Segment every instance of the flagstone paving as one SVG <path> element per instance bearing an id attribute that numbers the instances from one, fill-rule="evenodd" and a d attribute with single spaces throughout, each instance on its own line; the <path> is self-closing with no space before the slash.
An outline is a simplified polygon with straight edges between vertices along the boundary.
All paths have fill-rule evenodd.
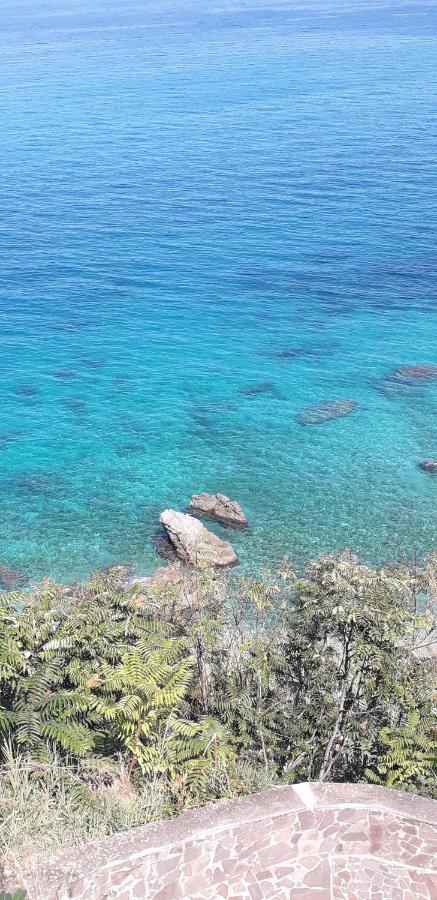
<path id="1" fill-rule="evenodd" d="M 171 821 L 145 826 L 72 852 L 26 876 L 29 900 L 116 900 L 264 900 L 437 900 L 437 803 L 417 796 L 366 785 L 326 785 L 310 784 L 276 789 L 249 797 L 191 811 Z"/>

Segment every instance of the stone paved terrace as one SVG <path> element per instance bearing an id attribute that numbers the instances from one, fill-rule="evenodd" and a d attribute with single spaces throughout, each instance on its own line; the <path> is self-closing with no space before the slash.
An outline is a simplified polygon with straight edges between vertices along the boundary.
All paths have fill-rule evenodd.
<path id="1" fill-rule="evenodd" d="M 224 802 L 186 813 L 173 820 L 145 826 L 67 854 L 24 878 L 30 900 L 108 900 L 113 897 L 120 900 L 199 900 L 261 900 L 265 898 L 302 900 L 437 900 L 437 803 L 417 796 L 366 785 L 334 785 L 304 784 L 275 789 L 246 798 Z"/>

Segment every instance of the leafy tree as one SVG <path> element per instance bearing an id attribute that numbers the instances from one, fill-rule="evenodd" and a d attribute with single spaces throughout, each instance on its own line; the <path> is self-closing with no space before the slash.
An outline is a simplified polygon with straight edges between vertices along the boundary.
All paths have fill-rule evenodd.
<path id="1" fill-rule="evenodd" d="M 421 718 L 417 710 L 410 714 L 407 724 L 393 728 L 383 728 L 379 735 L 381 751 L 375 764 L 375 770 L 367 769 L 365 774 L 370 781 L 390 787 L 398 788 L 413 787 L 420 792 L 427 786 L 432 787 L 433 774 L 437 764 L 437 750 L 435 738 L 433 734 L 433 718 Z"/>
<path id="2" fill-rule="evenodd" d="M 6 668 L 2 693 L 4 727 L 9 728 L 16 744 L 36 754 L 43 753 L 49 740 L 67 754 L 83 757 L 93 752 L 104 753 L 124 748 L 146 768 L 147 751 L 144 739 L 147 735 L 157 742 L 166 717 L 175 719 L 175 711 L 184 696 L 191 677 L 191 661 L 184 643 L 170 635 L 171 627 L 151 619 L 149 611 L 122 589 L 115 578 L 97 574 L 86 584 L 69 592 L 45 582 L 34 594 L 10 595 L 3 601 L 9 616 L 8 646 L 4 657 Z"/>
<path id="3" fill-rule="evenodd" d="M 309 565 L 306 578 L 295 581 L 294 589 L 296 600 L 288 625 L 288 653 L 294 678 L 299 684 L 296 700 L 300 710 L 303 701 L 309 712 L 302 719 L 310 726 L 302 729 L 306 743 L 307 777 L 353 779 L 364 772 L 382 728 L 401 724 L 414 709 L 430 712 L 430 693 L 425 688 L 428 672 L 410 653 L 415 632 L 422 622 L 411 613 L 414 584 L 408 572 L 385 569 L 374 571 L 360 564 L 353 554 L 346 552 L 338 556 L 320 558 Z"/>

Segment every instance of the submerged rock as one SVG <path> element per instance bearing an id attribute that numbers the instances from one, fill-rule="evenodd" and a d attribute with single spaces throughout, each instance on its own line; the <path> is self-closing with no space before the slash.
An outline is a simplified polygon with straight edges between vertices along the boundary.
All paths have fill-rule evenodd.
<path id="1" fill-rule="evenodd" d="M 295 420 L 302 425 L 317 425 L 325 423 L 335 419 L 347 416 L 356 409 L 358 405 L 355 400 L 331 400 L 305 408 L 295 415 Z"/>
<path id="2" fill-rule="evenodd" d="M 84 365 L 90 368 L 94 369 L 98 369 L 103 368 L 106 364 L 105 359 L 99 358 L 86 358 L 82 360 Z"/>
<path id="3" fill-rule="evenodd" d="M 274 394 L 276 391 L 274 382 L 266 381 L 240 389 L 239 393 L 245 396 L 258 396 L 264 394 Z"/>
<path id="4" fill-rule="evenodd" d="M 208 564 L 218 567 L 228 567 L 238 564 L 238 558 L 233 548 L 229 542 L 223 540 L 210 531 L 197 519 L 187 514 L 168 509 L 160 515 L 160 520 L 179 559 L 193 566 Z"/>
<path id="5" fill-rule="evenodd" d="M 0 565 L 0 589 L 6 591 L 15 591 L 25 586 L 28 582 L 27 576 L 22 572 L 6 565 Z"/>
<path id="6" fill-rule="evenodd" d="M 262 351 L 262 355 L 274 360 L 286 361 L 290 361 L 294 359 L 308 355 L 308 353 L 305 347 L 295 347 L 293 348 L 288 348 L 281 350 L 270 350 Z"/>
<path id="7" fill-rule="evenodd" d="M 79 377 L 80 373 L 78 371 L 71 369 L 61 369 L 53 371 L 53 376 L 59 380 L 63 381 L 67 381 L 72 380 Z"/>
<path id="8" fill-rule="evenodd" d="M 76 424 L 80 426 L 86 424 L 89 418 L 89 415 L 87 410 L 85 401 L 83 399 L 76 397 L 67 397 L 62 400 L 62 404 L 72 415 Z"/>
<path id="9" fill-rule="evenodd" d="M 237 526 L 244 526 L 248 525 L 248 521 L 240 505 L 223 494 L 219 493 L 213 494 L 204 493 L 197 495 L 193 495 L 189 504 L 189 508 L 198 513 L 215 519 L 219 522 Z"/>
<path id="10" fill-rule="evenodd" d="M 418 365 L 405 365 L 398 368 L 391 373 L 390 379 L 398 383 L 405 384 L 418 384 L 430 381 L 437 378 L 437 365 L 431 364 L 422 364 Z"/>
<path id="11" fill-rule="evenodd" d="M 139 455 L 143 454 L 147 451 L 145 447 L 142 443 L 136 442 L 127 442 L 127 443 L 120 445 L 116 448 L 116 452 L 118 456 L 122 457 L 127 457 L 133 455 Z"/>
<path id="12" fill-rule="evenodd" d="M 153 433 L 152 429 L 150 425 L 142 421 L 136 421 L 132 422 L 125 422 L 127 430 L 133 434 L 144 436 L 149 436 Z"/>
<path id="13" fill-rule="evenodd" d="M 62 482 L 59 476 L 55 473 L 38 472 L 25 474 L 18 479 L 18 488 L 25 493 L 32 495 L 51 496 L 57 496 L 63 488 Z"/>
<path id="14" fill-rule="evenodd" d="M 0 449 L 6 449 L 10 444 L 14 443 L 24 436 L 27 433 L 23 430 L 14 430 L 10 431 L 0 431 Z"/>
<path id="15" fill-rule="evenodd" d="M 18 396 L 27 397 L 33 397 L 37 395 L 39 391 L 38 387 L 30 382 L 25 384 L 16 385 L 15 392 Z"/>
<path id="16" fill-rule="evenodd" d="M 437 459 L 427 459 L 417 464 L 418 468 L 422 471 L 433 475 L 437 475 Z"/>
<path id="17" fill-rule="evenodd" d="M 327 343 L 321 344 L 309 344 L 302 346 L 289 347 L 281 350 L 271 350 L 262 351 L 262 355 L 274 360 L 286 362 L 291 362 L 294 360 L 303 358 L 312 359 L 319 359 L 331 354 L 337 346 L 334 341 L 328 345 Z"/>

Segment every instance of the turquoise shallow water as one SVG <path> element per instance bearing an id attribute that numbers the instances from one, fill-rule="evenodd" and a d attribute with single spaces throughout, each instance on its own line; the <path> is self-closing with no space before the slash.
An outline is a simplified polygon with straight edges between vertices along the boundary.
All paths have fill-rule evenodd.
<path id="1" fill-rule="evenodd" d="M 437 362 L 437 167 L 437 2 L 360 3 L 217 0 L 207 4 L 127 1 L 123 9 L 113 0 L 92 4 L 16 0 L 1 4 L 0 39 L 0 190 L 1 562 L 23 569 L 33 578 L 46 574 L 66 580 L 115 561 L 131 560 L 145 573 L 159 563 L 152 539 L 160 510 L 169 505 L 183 509 L 193 491 L 222 490 L 243 503 L 253 528 L 232 538 L 246 569 L 277 562 L 286 551 L 299 560 L 350 545 L 369 562 L 430 551 L 437 542 L 436 502 L 437 479 L 417 471 L 416 462 L 437 455 L 437 379 L 417 387 L 393 386 L 384 376 L 399 365 Z M 359 406 L 350 416 L 316 427 L 302 427 L 293 417 L 305 406 L 333 399 L 355 399 Z"/>

